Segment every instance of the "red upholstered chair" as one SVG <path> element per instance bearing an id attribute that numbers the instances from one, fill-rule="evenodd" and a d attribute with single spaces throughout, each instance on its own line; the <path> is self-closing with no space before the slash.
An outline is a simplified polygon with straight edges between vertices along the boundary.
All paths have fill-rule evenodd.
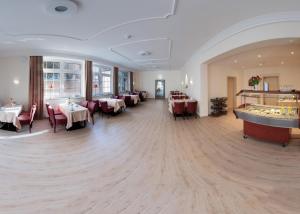
<path id="1" fill-rule="evenodd" d="M 92 101 L 89 101 L 87 107 L 89 111 L 90 115 L 92 119 L 93 124 L 94 126 L 94 115 L 97 110 L 97 106 L 96 102 Z M 98 105 L 99 107 L 99 104 Z"/>
<path id="2" fill-rule="evenodd" d="M 88 101 L 86 100 L 84 100 L 80 102 L 80 105 L 86 108 L 88 107 Z"/>
<path id="3" fill-rule="evenodd" d="M 125 101 L 125 105 L 128 106 L 134 106 L 134 100 L 131 99 L 131 96 L 125 96 L 124 101 Z"/>
<path id="4" fill-rule="evenodd" d="M 102 118 L 103 116 L 103 114 L 112 114 L 114 112 L 114 108 L 113 107 L 109 107 L 107 101 L 100 101 L 100 103 L 102 114 Z"/>
<path id="5" fill-rule="evenodd" d="M 173 96 L 171 97 L 175 100 L 177 100 L 181 97 L 177 96 Z"/>
<path id="6" fill-rule="evenodd" d="M 176 117 L 179 116 L 184 116 L 185 110 L 185 103 L 183 102 L 174 102 L 173 111 L 173 115 L 176 121 Z"/>
<path id="7" fill-rule="evenodd" d="M 48 106 L 48 110 L 47 108 L 49 115 L 49 119 L 51 127 L 55 128 L 54 129 L 54 133 L 56 133 L 56 126 L 58 125 L 62 125 L 66 126 L 67 122 L 67 118 L 62 114 L 56 115 L 53 108 L 50 106 Z"/>
<path id="8" fill-rule="evenodd" d="M 29 125 L 29 131 L 31 134 L 32 124 L 33 126 L 34 117 L 36 112 L 36 108 L 37 108 L 35 104 L 31 107 L 31 112 L 30 110 L 29 115 L 27 112 L 23 113 L 18 116 L 18 119 L 21 125 Z"/>
<path id="9" fill-rule="evenodd" d="M 46 107 L 48 115 L 48 118 L 51 125 L 51 121 L 49 115 L 49 105 L 50 107 L 49 103 L 46 103 Z M 59 109 L 56 109 L 58 110 L 52 109 L 54 110 L 54 114 L 57 115 L 62 115 L 62 111 L 61 113 Z"/>
<path id="10" fill-rule="evenodd" d="M 196 115 L 197 109 L 197 101 L 189 101 L 188 103 L 187 101 L 186 113 L 188 116 L 192 116 L 194 115 L 196 119 L 197 117 L 197 113 Z"/>

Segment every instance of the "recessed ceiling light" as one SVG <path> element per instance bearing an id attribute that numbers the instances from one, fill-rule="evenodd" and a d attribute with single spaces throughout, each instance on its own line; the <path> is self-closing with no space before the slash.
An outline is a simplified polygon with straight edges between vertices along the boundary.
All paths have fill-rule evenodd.
<path id="1" fill-rule="evenodd" d="M 262 55 L 260 54 L 257 55 L 258 58 L 262 58 Z"/>
<path id="2" fill-rule="evenodd" d="M 293 55 L 296 53 L 293 51 L 291 51 L 290 54 Z"/>
<path id="3" fill-rule="evenodd" d="M 286 63 L 283 61 L 281 61 L 281 65 L 284 65 Z"/>
<path id="4" fill-rule="evenodd" d="M 236 59 L 233 61 L 236 65 L 238 62 L 238 60 Z"/>
<path id="5" fill-rule="evenodd" d="M 262 67 L 263 65 L 263 63 L 259 63 L 259 66 Z"/>
<path id="6" fill-rule="evenodd" d="M 70 0 L 50 0 L 46 6 L 46 10 L 49 14 L 54 15 L 70 15 L 76 13 L 78 8 L 76 3 Z"/>

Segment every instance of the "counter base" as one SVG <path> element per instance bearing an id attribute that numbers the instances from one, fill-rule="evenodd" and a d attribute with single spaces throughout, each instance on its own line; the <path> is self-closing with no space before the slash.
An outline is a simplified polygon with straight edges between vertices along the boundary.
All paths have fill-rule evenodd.
<path id="1" fill-rule="evenodd" d="M 291 137 L 291 129 L 289 128 L 284 128 L 268 126 L 254 123 L 246 121 L 244 121 L 244 138 L 251 137 L 261 140 L 266 141 L 278 143 L 280 143 L 285 147 L 288 143 Z"/>

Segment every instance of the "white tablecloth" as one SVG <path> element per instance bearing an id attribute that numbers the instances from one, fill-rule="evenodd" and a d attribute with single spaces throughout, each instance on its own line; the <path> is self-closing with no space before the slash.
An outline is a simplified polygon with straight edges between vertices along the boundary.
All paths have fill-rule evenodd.
<path id="1" fill-rule="evenodd" d="M 22 106 L 16 106 L 12 107 L 1 107 L 0 110 L 0 121 L 6 123 L 12 123 L 16 128 L 21 129 L 21 125 L 18 119 L 18 117 L 20 114 L 22 110 Z"/>
<path id="2" fill-rule="evenodd" d="M 123 109 L 127 107 L 126 106 L 125 103 L 123 99 L 118 99 L 106 98 L 102 98 L 98 100 L 101 102 L 105 102 L 105 101 L 109 104 L 107 105 L 114 108 L 114 112 L 118 112 L 122 107 Z"/>
<path id="3" fill-rule="evenodd" d="M 139 95 L 131 95 L 125 94 L 122 96 L 130 96 L 131 98 L 134 102 L 134 104 L 137 104 L 140 100 Z"/>
<path id="4" fill-rule="evenodd" d="M 89 113 L 88 109 L 79 105 L 75 104 L 71 105 L 67 104 L 59 104 L 59 108 L 62 113 L 67 117 L 67 124 L 66 128 L 68 129 L 71 128 L 74 122 L 86 121 L 90 122 L 92 121 Z"/>

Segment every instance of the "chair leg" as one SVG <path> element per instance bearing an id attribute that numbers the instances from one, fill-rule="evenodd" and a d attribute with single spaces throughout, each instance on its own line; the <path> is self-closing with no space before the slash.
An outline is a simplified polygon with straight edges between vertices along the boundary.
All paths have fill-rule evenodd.
<path id="1" fill-rule="evenodd" d="M 31 123 L 29 126 L 29 133 L 31 133 L 32 125 Z"/>

